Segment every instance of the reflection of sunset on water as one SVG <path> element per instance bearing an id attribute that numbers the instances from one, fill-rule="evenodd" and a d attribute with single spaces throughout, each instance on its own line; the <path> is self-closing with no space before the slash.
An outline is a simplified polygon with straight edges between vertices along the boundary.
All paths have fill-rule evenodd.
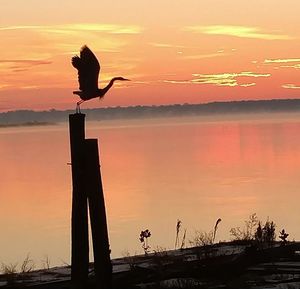
<path id="1" fill-rule="evenodd" d="M 192 238 L 194 230 L 210 230 L 217 219 L 223 218 L 218 231 L 217 240 L 230 239 L 229 228 L 243 225 L 243 221 L 254 211 L 263 220 L 269 217 L 275 221 L 280 230 L 283 226 L 295 240 L 300 237 L 300 232 L 296 223 L 299 186 L 297 181 L 300 168 L 299 138 L 297 134 L 300 124 L 298 117 L 280 115 L 281 122 L 274 113 L 275 118 L 258 116 L 233 120 L 217 119 L 213 121 L 197 118 L 113 121 L 87 123 L 87 137 L 99 138 L 102 176 L 107 208 L 112 256 L 121 256 L 125 250 L 141 252 L 138 237 L 139 231 L 148 226 L 152 234 L 151 239 L 152 245 L 172 248 L 174 241 L 174 226 L 178 218 L 183 221 L 183 226 L 188 229 L 188 238 Z M 37 261 L 47 253 L 55 264 L 60 264 L 61 260 L 69 261 L 71 187 L 69 145 L 66 123 L 54 126 L 13 128 L 0 129 L 1 145 L 0 152 L 2 156 L 1 179 L 0 225 L 3 232 L 0 242 L 0 247 L 5 248 L 1 257 L 7 262 L 17 262 L 29 252 Z M 282 214 L 283 210 L 288 210 L 289 214 Z"/>

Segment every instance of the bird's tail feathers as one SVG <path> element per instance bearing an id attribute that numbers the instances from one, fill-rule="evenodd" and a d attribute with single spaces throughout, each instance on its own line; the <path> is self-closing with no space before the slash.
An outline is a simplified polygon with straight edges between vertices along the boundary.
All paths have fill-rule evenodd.
<path id="1" fill-rule="evenodd" d="M 74 92 L 72 93 L 80 96 L 82 93 L 82 91 L 72 91 Z"/>

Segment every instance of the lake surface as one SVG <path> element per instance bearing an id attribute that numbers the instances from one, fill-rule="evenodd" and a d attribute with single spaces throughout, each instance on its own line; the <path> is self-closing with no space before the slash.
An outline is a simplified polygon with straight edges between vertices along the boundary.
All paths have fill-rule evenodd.
<path id="1" fill-rule="evenodd" d="M 222 218 L 215 241 L 230 240 L 230 228 L 244 225 L 244 221 L 254 212 L 263 222 L 268 218 L 277 224 L 277 234 L 283 227 L 290 235 L 290 240 L 300 239 L 300 115 L 292 114 L 271 114 L 266 116 L 260 115 L 245 116 L 230 118 L 221 117 L 199 118 L 195 117 L 95 122 L 89 122 L 87 117 L 87 137 L 99 139 L 101 170 L 107 209 L 112 257 L 118 257 L 128 253 L 133 254 L 142 252 L 139 236 L 140 230 L 149 229 L 153 235 L 148 239 L 152 250 L 158 247 L 170 249 L 174 248 L 176 220 L 182 220 L 182 229 L 187 228 L 186 244 L 195 234 L 195 230 L 210 232 L 218 218 Z M 21 263 L 29 252 L 37 267 L 41 267 L 45 256 L 49 256 L 52 266 L 70 262 L 70 238 L 71 174 L 68 129 L 68 123 L 50 126 L 5 128 L 0 129 L 1 180 L 0 185 L 0 263 Z"/>

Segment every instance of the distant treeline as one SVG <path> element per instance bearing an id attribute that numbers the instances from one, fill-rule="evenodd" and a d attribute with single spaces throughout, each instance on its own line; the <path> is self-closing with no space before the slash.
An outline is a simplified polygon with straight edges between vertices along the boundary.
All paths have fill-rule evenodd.
<path id="1" fill-rule="evenodd" d="M 57 123 L 51 122 L 44 122 L 32 121 L 34 122 L 29 122 L 15 123 L 17 122 L 13 123 L 0 123 L 0 128 L 14 127 L 27 126 L 41 126 L 54 125 Z"/>
<path id="2" fill-rule="evenodd" d="M 89 120 L 131 119 L 140 118 L 167 117 L 177 117 L 190 115 L 197 116 L 213 114 L 227 114 L 263 112 L 267 113 L 276 112 L 300 112 L 300 99 L 276 99 L 272 100 L 242 101 L 218 102 L 214 102 L 205 104 L 180 104 L 157 106 L 143 106 L 121 107 L 112 107 L 92 109 L 82 109 L 82 112 L 87 114 Z M 3 127 L 5 125 L 31 123 L 54 123 L 67 121 L 69 114 L 74 113 L 74 110 L 65 110 L 63 111 L 52 109 L 47 111 L 19 110 L 0 113 L 0 123 Z"/>

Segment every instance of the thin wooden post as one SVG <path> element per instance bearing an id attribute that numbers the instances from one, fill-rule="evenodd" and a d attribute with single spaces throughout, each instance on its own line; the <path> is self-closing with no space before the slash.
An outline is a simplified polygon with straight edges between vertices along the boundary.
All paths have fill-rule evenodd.
<path id="1" fill-rule="evenodd" d="M 89 254 L 88 229 L 87 196 L 85 190 L 85 177 L 84 173 L 85 157 L 84 147 L 85 131 L 85 114 L 70 114 L 69 117 L 70 142 L 72 171 L 72 184 L 73 188 L 72 195 L 72 210 L 71 233 L 71 280 L 74 288 L 86 288 L 88 277 Z"/>
<path id="2" fill-rule="evenodd" d="M 85 143 L 86 161 L 86 189 L 88 198 L 91 226 L 93 243 L 94 259 L 94 264 L 97 286 L 97 288 L 110 289 L 112 288 L 112 267 L 110 257 L 109 239 L 108 234 L 106 214 L 105 206 L 102 183 L 99 160 L 98 145 L 97 139 L 86 139 Z"/>

